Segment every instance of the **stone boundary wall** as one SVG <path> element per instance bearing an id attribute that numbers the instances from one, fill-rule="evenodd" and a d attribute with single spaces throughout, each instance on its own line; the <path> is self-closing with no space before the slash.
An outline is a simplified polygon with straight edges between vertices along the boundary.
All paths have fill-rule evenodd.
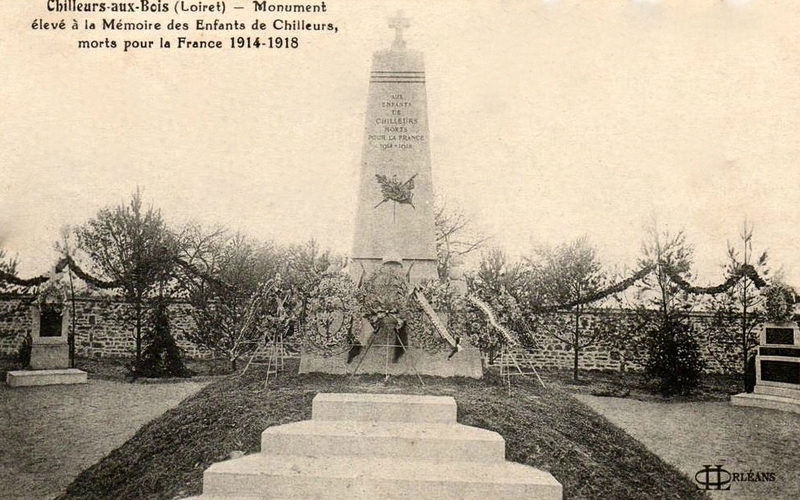
<path id="1" fill-rule="evenodd" d="M 78 298 L 76 302 L 75 328 L 76 334 L 75 350 L 78 356 L 126 358 L 135 356 L 135 343 L 132 322 L 128 321 L 129 305 L 118 298 Z M 687 316 L 698 335 L 707 371 L 717 373 L 740 369 L 741 362 L 737 327 L 722 329 L 712 326 L 712 314 L 695 312 Z M 0 355 L 16 355 L 26 335 L 30 333 L 32 320 L 29 305 L 34 297 L 14 295 L 0 295 Z M 629 341 L 626 348 L 606 342 L 585 348 L 581 353 L 579 365 L 581 369 L 622 370 L 642 370 L 644 352 Z M 540 328 L 533 332 L 535 347 L 529 350 L 538 367 L 567 369 L 573 366 L 573 354 L 569 346 Z M 175 302 L 170 305 L 171 332 L 188 359 L 209 358 L 212 354 L 187 340 L 185 334 L 195 327 L 188 303 Z M 613 320 L 618 329 L 635 329 L 636 315 L 625 310 L 587 310 L 581 317 L 582 328 L 587 336 L 604 323 Z M 567 313 L 558 313 L 549 316 L 547 328 L 551 331 L 567 331 L 571 326 L 571 316 Z"/>
<path id="2" fill-rule="evenodd" d="M 29 303 L 33 298 L 20 298 L 13 296 L 0 296 L 0 355 L 13 355 L 17 354 L 24 340 L 27 335 L 33 336 L 32 327 L 32 318 Z"/>
<path id="3" fill-rule="evenodd" d="M 713 314 L 706 312 L 691 312 L 686 317 L 696 333 L 702 357 L 705 362 L 705 371 L 711 373 L 733 373 L 742 369 L 739 324 L 723 327 L 715 325 Z M 580 353 L 579 364 L 580 369 L 590 370 L 643 371 L 646 354 L 642 336 L 635 336 L 629 342 L 621 342 L 599 341 L 593 345 L 583 348 Z M 538 367 L 566 369 L 573 367 L 574 354 L 569 344 L 559 340 L 545 330 L 554 331 L 567 340 L 571 336 L 560 332 L 572 332 L 574 318 L 568 311 L 549 315 L 547 328 L 540 328 L 531 333 L 536 347 L 527 350 Z M 618 333 L 636 331 L 639 318 L 635 312 L 616 309 L 586 310 L 581 316 L 581 336 L 585 338 L 590 337 L 602 323 L 613 321 Z"/>
<path id="4" fill-rule="evenodd" d="M 126 358 L 135 356 L 135 344 L 134 325 L 131 319 L 131 307 L 125 302 L 116 298 L 85 298 L 76 298 L 75 331 L 75 351 L 78 356 Z M 24 341 L 25 335 L 31 332 L 32 319 L 29 304 L 34 298 L 29 296 L 0 295 L 0 355 L 15 355 Z M 185 334 L 196 327 L 190 313 L 191 306 L 187 303 L 175 302 L 169 305 L 171 333 L 187 358 L 194 359 L 210 357 L 210 353 L 187 340 Z M 69 301 L 64 307 L 72 307 Z"/>

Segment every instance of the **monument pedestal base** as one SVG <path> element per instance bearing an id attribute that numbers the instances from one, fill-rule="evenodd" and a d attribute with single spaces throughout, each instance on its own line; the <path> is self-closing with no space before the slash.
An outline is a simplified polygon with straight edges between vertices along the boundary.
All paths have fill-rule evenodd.
<path id="1" fill-rule="evenodd" d="M 87 382 L 87 373 L 78 369 L 55 369 L 51 370 L 29 370 L 11 371 L 7 372 L 6 380 L 6 384 L 11 387 L 58 385 L 83 384 Z"/>
<path id="2" fill-rule="evenodd" d="M 350 374 L 357 370 L 358 374 L 416 375 L 414 374 L 448 377 L 460 376 L 474 378 L 482 378 L 482 362 L 479 350 L 471 346 L 464 346 L 461 351 L 450 357 L 450 350 L 432 353 L 419 348 L 409 347 L 407 352 L 396 362 L 392 360 L 393 347 L 389 347 L 389 358 L 387 363 L 387 347 L 373 345 L 367 352 L 366 348 L 348 364 L 346 352 L 340 354 L 328 356 L 313 352 L 304 352 L 301 356 L 299 373 L 311 373 L 315 372 L 335 374 Z"/>
<path id="3" fill-rule="evenodd" d="M 505 461 L 505 442 L 498 433 L 456 423 L 456 403 L 452 397 L 373 394 L 319 394 L 313 399 L 312 420 L 271 427 L 262 433 L 261 453 L 214 464 L 204 472 L 203 496 L 194 498 L 211 500 L 298 498 L 370 500 L 396 499 L 515 499 L 562 500 L 562 485 L 549 473 L 531 467 Z"/>
<path id="4" fill-rule="evenodd" d="M 30 367 L 34 370 L 57 370 L 69 366 L 69 348 L 66 341 L 56 343 L 48 342 L 47 343 L 34 341 L 31 350 Z"/>
<path id="5" fill-rule="evenodd" d="M 753 393 L 743 393 L 732 396 L 730 401 L 733 405 L 765 408 L 800 413 L 800 388 L 797 389 L 771 386 L 756 385 Z"/>

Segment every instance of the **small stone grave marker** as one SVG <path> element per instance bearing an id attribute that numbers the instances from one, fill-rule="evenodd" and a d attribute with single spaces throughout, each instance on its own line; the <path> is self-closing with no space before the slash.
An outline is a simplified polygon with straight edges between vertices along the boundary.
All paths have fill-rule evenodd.
<path id="1" fill-rule="evenodd" d="M 8 371 L 5 382 L 11 387 L 49 385 L 79 384 L 88 382 L 86 372 L 69 367 L 69 353 L 68 338 L 70 319 L 69 309 L 65 307 L 59 308 L 47 305 L 43 306 L 33 305 L 30 309 L 32 317 L 30 370 Z"/>

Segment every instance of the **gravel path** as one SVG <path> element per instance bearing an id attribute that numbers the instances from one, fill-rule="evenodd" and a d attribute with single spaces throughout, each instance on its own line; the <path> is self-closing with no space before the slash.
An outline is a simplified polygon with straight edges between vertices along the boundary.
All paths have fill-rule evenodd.
<path id="1" fill-rule="evenodd" d="M 185 398 L 203 388 L 209 382 L 186 382 L 163 384 L 134 384 L 90 379 L 87 385 L 11 388 L 0 383 L 0 497 L 7 500 L 42 500 L 54 498 L 80 473 L 130 438 L 144 424 L 175 406 Z"/>
<path id="2" fill-rule="evenodd" d="M 660 403 L 616 398 L 605 398 L 583 395 L 575 395 L 580 400 L 634 437 L 667 462 L 675 466 L 691 478 L 707 464 L 714 466 L 720 463 L 728 472 L 775 472 L 775 482 L 731 482 L 729 490 L 712 492 L 713 499 L 738 500 L 778 499 L 795 500 L 800 497 L 800 415 L 772 410 L 734 406 L 726 402 Z"/>

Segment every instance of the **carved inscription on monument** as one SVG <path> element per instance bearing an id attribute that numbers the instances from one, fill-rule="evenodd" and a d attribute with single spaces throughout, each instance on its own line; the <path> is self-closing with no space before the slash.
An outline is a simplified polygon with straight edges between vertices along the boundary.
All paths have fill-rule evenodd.
<path id="1" fill-rule="evenodd" d="M 371 133 L 367 137 L 372 145 L 385 150 L 394 149 L 413 149 L 417 143 L 423 142 L 426 138 L 419 126 L 421 122 L 417 116 L 419 111 L 415 109 L 411 98 L 401 93 L 389 94 L 388 99 L 381 102 L 380 107 L 382 115 L 375 119 Z"/>

